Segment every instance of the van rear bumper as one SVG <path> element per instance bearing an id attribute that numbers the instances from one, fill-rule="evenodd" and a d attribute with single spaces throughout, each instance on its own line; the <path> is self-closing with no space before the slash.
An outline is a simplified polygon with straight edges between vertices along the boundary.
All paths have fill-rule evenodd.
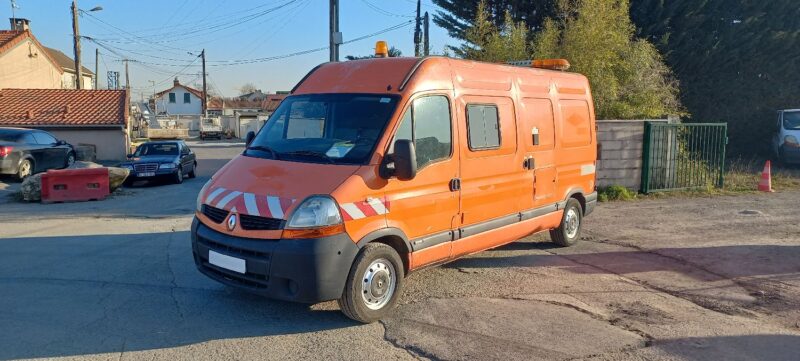
<path id="1" fill-rule="evenodd" d="M 346 233 L 327 237 L 312 239 L 255 239 L 230 236 L 211 229 L 195 218 L 192 224 L 191 237 L 195 263 L 201 273 L 221 283 L 270 298 L 297 302 L 314 303 L 341 298 L 350 269 L 359 249 Z M 209 251 L 245 260 L 246 270 L 244 274 L 209 264 Z"/>

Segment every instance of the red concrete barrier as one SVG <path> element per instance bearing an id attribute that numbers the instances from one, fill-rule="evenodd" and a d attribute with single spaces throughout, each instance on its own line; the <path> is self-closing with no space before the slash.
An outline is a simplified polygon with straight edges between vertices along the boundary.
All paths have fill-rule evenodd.
<path id="1" fill-rule="evenodd" d="M 78 201 L 101 200 L 110 194 L 109 179 L 109 173 L 107 168 L 87 168 L 83 169 L 50 170 L 41 176 L 41 193 L 42 203 L 47 203 L 71 201 Z"/>

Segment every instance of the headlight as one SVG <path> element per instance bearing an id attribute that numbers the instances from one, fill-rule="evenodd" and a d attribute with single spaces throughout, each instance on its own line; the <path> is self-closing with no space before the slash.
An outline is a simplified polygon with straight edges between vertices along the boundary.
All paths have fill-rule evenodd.
<path id="1" fill-rule="evenodd" d="M 176 167 L 175 164 L 171 163 L 163 163 L 159 165 L 159 169 L 173 169 Z"/>
<path id="2" fill-rule="evenodd" d="M 213 179 L 209 179 L 204 185 L 199 192 L 196 201 L 196 210 L 201 213 L 201 210 L 204 198 L 207 191 Z"/>
<path id="3" fill-rule="evenodd" d="M 130 164 L 126 164 L 121 166 L 123 167 L 121 168 L 125 168 L 131 170 L 131 171 L 134 170 L 134 166 Z"/>
<path id="4" fill-rule="evenodd" d="M 305 228 L 320 227 L 341 224 L 342 220 L 337 204 L 333 199 L 323 196 L 314 196 L 307 199 L 294 211 L 287 224 L 287 228 Z"/>
<path id="5" fill-rule="evenodd" d="M 790 145 L 797 146 L 798 144 L 798 140 L 795 136 L 789 135 L 788 135 L 784 138 L 784 142 Z"/>

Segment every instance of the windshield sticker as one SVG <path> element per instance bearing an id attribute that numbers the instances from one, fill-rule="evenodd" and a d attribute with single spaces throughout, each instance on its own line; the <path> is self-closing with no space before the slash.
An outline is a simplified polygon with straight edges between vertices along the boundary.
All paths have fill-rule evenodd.
<path id="1" fill-rule="evenodd" d="M 354 148 L 355 144 L 346 141 L 344 142 L 338 142 L 332 145 L 330 149 L 326 153 L 327 156 L 333 158 L 341 158 L 345 156 L 348 152 Z"/>
<path id="2" fill-rule="evenodd" d="M 388 103 L 392 100 L 390 98 L 384 97 L 380 99 L 380 103 Z"/>

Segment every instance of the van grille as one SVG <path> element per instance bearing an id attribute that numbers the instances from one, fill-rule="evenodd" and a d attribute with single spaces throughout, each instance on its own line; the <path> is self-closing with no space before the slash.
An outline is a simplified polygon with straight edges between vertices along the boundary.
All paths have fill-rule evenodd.
<path id="1" fill-rule="evenodd" d="M 241 214 L 239 217 L 240 219 L 242 229 L 249 230 L 278 230 L 283 228 L 284 221 L 281 219 L 271 218 Z"/>
<path id="2" fill-rule="evenodd" d="M 206 205 L 202 205 L 201 209 L 203 214 L 214 222 L 220 224 L 227 217 L 229 212 L 226 210 Z"/>

